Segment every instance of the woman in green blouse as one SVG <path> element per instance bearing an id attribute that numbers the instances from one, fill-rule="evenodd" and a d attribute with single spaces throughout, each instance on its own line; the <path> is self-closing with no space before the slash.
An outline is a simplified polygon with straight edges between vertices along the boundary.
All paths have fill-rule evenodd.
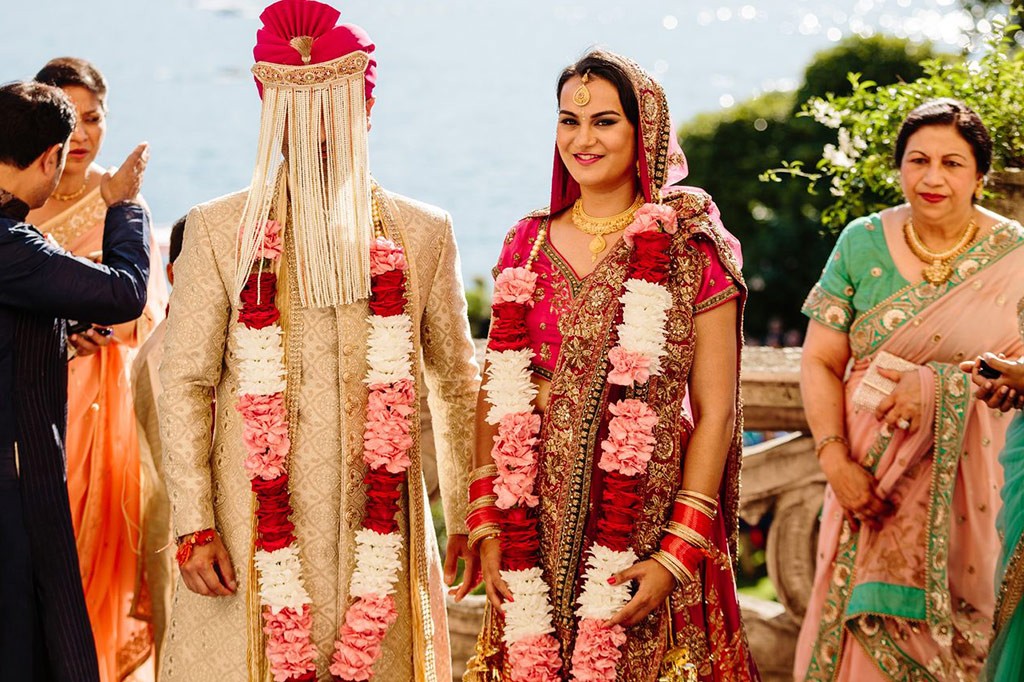
<path id="1" fill-rule="evenodd" d="M 842 234 L 803 310 L 810 319 L 802 361 L 802 395 L 821 466 L 828 480 L 821 519 L 815 583 L 799 639 L 794 671 L 797 680 L 933 680 L 976 679 L 990 641 L 994 606 L 993 581 L 999 541 L 994 527 L 1002 475 L 996 460 L 1009 421 L 971 397 L 970 379 L 957 365 L 989 349 L 1019 356 L 1024 349 L 1016 332 L 1014 304 L 1024 293 L 1024 228 L 975 204 L 992 155 L 992 143 L 980 117 L 960 102 L 943 98 L 920 105 L 901 125 L 894 152 L 906 203 L 851 222 Z"/>

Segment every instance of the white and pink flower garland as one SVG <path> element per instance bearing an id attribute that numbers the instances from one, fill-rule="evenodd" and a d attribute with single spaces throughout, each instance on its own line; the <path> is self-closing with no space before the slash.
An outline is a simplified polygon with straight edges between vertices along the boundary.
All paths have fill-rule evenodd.
<path id="1" fill-rule="evenodd" d="M 413 322 L 406 310 L 407 263 L 402 248 L 384 237 L 378 237 L 372 245 L 370 255 L 371 289 L 366 382 L 369 390 L 363 441 L 363 457 L 368 467 L 366 478 L 368 500 L 362 529 L 357 532 L 355 564 L 350 586 L 350 595 L 357 600 L 350 606 L 340 627 L 330 670 L 338 679 L 363 682 L 373 677 L 373 666 L 381 655 L 384 636 L 398 618 L 394 596 L 401 566 L 403 538 L 396 519 L 407 471 L 411 463 L 409 453 L 413 445 L 411 417 L 416 411 L 414 365 Z"/>
<path id="2" fill-rule="evenodd" d="M 602 443 L 598 466 L 605 472 L 594 543 L 590 549 L 577 611 L 580 621 L 572 659 L 571 679 L 582 682 L 613 681 L 626 637 L 622 625 L 603 625 L 630 600 L 629 581 L 609 585 L 608 578 L 634 565 L 639 559 L 630 546 L 631 533 L 643 503 L 635 490 L 654 452 L 657 415 L 645 401 L 627 397 L 609 405 L 608 435 Z M 627 390 L 639 388 L 661 372 L 661 361 L 666 352 L 666 328 L 668 311 L 672 305 L 672 294 L 663 284 L 669 273 L 670 235 L 676 231 L 676 213 L 670 206 L 646 204 L 637 211 L 633 223 L 625 229 L 623 240 L 634 248 L 622 297 L 622 322 L 616 328 L 618 343 L 608 352 L 612 368 L 608 376 L 609 383 L 624 386 Z"/>
<path id="3" fill-rule="evenodd" d="M 503 603 L 504 621 L 503 636 L 512 682 L 559 682 L 562 663 L 559 642 L 553 635 L 552 606 L 539 563 L 539 539 L 536 510 L 539 501 L 535 491 L 538 463 L 537 446 L 541 421 L 531 405 L 537 391 L 529 376 L 532 353 L 525 317 L 528 306 L 532 306 L 537 277 L 528 267 L 508 267 L 496 277 L 492 313 L 493 320 L 486 356 L 487 364 L 486 400 L 491 406 L 485 418 L 488 423 L 498 427 L 492 454 L 497 471 L 494 486 L 497 507 L 504 510 L 501 519 L 502 578 L 508 585 L 514 600 Z"/>
<path id="4" fill-rule="evenodd" d="M 239 362 L 237 411 L 241 414 L 246 455 L 244 465 L 256 497 L 257 534 L 254 561 L 258 574 L 260 601 L 266 639 L 266 653 L 275 682 L 316 682 L 316 651 L 311 638 L 310 598 L 303 585 L 301 563 L 290 517 L 291 512 L 287 467 L 289 449 L 288 420 L 284 397 L 286 381 L 282 330 L 278 322 L 280 315 L 275 303 L 277 282 L 274 269 L 282 253 L 281 226 L 275 221 L 267 221 L 260 255 L 241 293 L 241 306 L 234 334 Z"/>
<path id="5" fill-rule="evenodd" d="M 243 419 L 243 438 L 247 454 L 244 465 L 256 497 L 257 534 L 254 560 L 258 574 L 267 655 L 274 682 L 316 682 L 316 650 L 311 637 L 310 598 L 303 585 L 301 561 L 293 532 L 287 469 L 289 448 L 288 421 L 284 398 L 286 375 L 274 271 L 283 250 L 279 223 L 268 220 L 260 256 L 241 294 L 242 303 L 235 335 L 239 359 L 239 397 L 236 407 Z M 371 245 L 371 310 L 366 383 L 369 388 L 366 425 L 364 431 L 364 458 L 369 467 L 365 480 L 369 497 L 362 529 L 357 534 L 356 558 L 350 592 L 355 599 L 340 629 L 330 670 L 338 679 L 360 681 L 372 679 L 372 666 L 380 658 L 382 638 L 398 616 L 392 595 L 401 566 L 402 536 L 395 521 L 412 445 L 410 416 L 415 412 L 412 321 L 406 311 L 406 262 L 401 247 L 381 237 Z"/>

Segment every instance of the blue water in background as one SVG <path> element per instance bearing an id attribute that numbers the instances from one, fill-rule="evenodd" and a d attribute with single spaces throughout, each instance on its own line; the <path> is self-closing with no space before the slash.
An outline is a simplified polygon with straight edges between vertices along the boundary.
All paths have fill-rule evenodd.
<path id="1" fill-rule="evenodd" d="M 364 25 L 377 44 L 378 82 L 370 143 L 372 171 L 384 187 L 445 208 L 452 213 L 466 278 L 488 275 L 504 233 L 521 215 L 547 203 L 555 126 L 554 84 L 560 69 L 594 44 L 631 56 L 662 80 L 677 124 L 702 111 L 714 111 L 764 90 L 794 88 L 811 56 L 852 32 L 880 31 L 931 39 L 952 50 L 965 20 L 953 0 L 754 0 L 744 1 L 590 0 L 586 2 L 465 0 L 350 0 L 339 5 L 344 20 Z M 263 3 L 238 0 L 39 0 L 27 4 L 5 0 L 6 36 L 0 47 L 0 81 L 29 78 L 50 58 L 68 54 L 93 60 L 110 83 L 108 134 L 99 162 L 114 166 L 143 138 L 152 144 L 152 157 L 143 190 L 158 225 L 167 226 L 194 205 L 249 184 L 258 129 L 259 103 L 250 73 L 251 48 Z"/>

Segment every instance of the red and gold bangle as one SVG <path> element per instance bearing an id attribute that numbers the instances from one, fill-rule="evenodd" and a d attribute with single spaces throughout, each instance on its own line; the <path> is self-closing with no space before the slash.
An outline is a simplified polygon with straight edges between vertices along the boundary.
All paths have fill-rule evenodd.
<path id="1" fill-rule="evenodd" d="M 212 529 L 204 529 L 181 537 L 177 539 L 178 548 L 176 554 L 176 561 L 180 567 L 189 561 L 195 547 L 208 545 L 216 538 L 216 532 Z"/>
<path id="2" fill-rule="evenodd" d="M 497 536 L 500 532 L 500 523 L 501 515 L 496 505 L 497 497 L 494 492 L 494 483 L 497 476 L 497 470 L 494 463 L 476 468 L 471 474 L 469 486 L 469 498 L 470 502 L 467 514 L 467 524 L 469 531 L 468 543 L 471 550 L 483 539 Z"/>

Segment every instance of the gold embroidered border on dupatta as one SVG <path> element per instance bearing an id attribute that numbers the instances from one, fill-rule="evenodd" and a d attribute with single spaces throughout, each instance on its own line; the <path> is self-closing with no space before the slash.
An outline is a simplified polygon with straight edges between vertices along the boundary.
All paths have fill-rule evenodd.
<path id="1" fill-rule="evenodd" d="M 94 229 L 103 225 L 107 209 L 106 204 L 102 197 L 98 186 L 88 193 L 79 201 L 47 221 L 39 227 L 40 232 L 51 234 L 62 248 L 70 250 L 85 235 Z"/>

